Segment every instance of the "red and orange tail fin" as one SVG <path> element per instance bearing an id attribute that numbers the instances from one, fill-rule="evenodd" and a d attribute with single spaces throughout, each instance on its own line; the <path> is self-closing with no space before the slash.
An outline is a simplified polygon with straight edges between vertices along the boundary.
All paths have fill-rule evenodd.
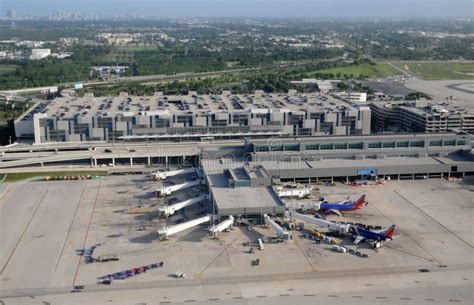
<path id="1" fill-rule="evenodd" d="M 388 228 L 385 233 L 386 238 L 392 238 L 393 234 L 394 234 L 396 229 L 396 225 L 394 224 Z"/>
<path id="2" fill-rule="evenodd" d="M 361 208 L 365 205 L 366 199 L 365 201 L 366 196 L 365 194 L 363 195 L 359 198 L 355 204 L 354 210 L 356 210 Z"/>

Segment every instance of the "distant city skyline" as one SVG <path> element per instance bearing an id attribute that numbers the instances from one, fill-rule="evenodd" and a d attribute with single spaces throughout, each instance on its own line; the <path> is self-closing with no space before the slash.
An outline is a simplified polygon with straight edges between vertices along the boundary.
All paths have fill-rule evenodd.
<path id="1" fill-rule="evenodd" d="M 16 10 L 18 16 L 26 15 L 39 16 L 48 16 L 58 10 L 75 11 L 85 14 L 93 14 L 106 16 L 117 15 L 122 13 L 161 17 L 313 17 L 433 17 L 473 17 L 473 2 L 469 0 L 275 0 L 139 0 L 102 0 L 98 1 L 90 0 L 2 0 L 0 4 L 1 15 L 5 16 L 7 10 Z"/>

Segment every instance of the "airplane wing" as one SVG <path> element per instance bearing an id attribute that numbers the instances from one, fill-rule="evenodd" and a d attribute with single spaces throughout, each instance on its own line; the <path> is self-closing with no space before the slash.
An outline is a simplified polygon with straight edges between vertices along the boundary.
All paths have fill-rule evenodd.
<path id="1" fill-rule="evenodd" d="M 360 235 L 358 235 L 354 241 L 354 245 L 355 243 L 356 245 L 363 241 L 364 239 L 365 241 L 365 237 Z"/>
<path id="2" fill-rule="evenodd" d="M 347 196 L 347 198 L 343 200 L 336 203 L 337 204 L 342 204 L 340 205 L 345 204 L 346 204 L 350 203 L 351 199 L 350 201 L 351 197 L 349 196 Z"/>
<path id="3" fill-rule="evenodd" d="M 343 216 L 341 212 L 338 210 L 334 209 L 330 209 L 325 212 L 327 213 L 333 213 L 339 216 Z"/>

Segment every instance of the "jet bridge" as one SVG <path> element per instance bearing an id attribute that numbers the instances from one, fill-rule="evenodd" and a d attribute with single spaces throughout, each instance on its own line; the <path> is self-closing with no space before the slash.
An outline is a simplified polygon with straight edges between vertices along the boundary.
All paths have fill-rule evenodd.
<path id="1" fill-rule="evenodd" d="M 160 171 L 154 172 L 152 174 L 153 180 L 157 181 L 165 179 L 169 177 L 194 173 L 196 172 L 196 168 L 192 168 L 180 169 L 171 171 L 159 172 Z"/>
<path id="2" fill-rule="evenodd" d="M 321 202 L 301 202 L 289 201 L 285 201 L 285 206 L 289 209 L 293 210 L 312 211 L 319 211 L 321 207 Z"/>
<path id="3" fill-rule="evenodd" d="M 284 229 L 267 215 L 265 214 L 263 215 L 265 223 L 273 229 L 278 237 L 285 240 L 288 240 L 292 238 L 292 232 L 290 232 Z"/>
<path id="4" fill-rule="evenodd" d="M 157 231 L 160 240 L 167 240 L 172 235 L 180 232 L 185 230 L 199 225 L 210 221 L 210 217 L 208 214 L 207 216 L 201 217 L 187 222 L 172 226 L 169 227 L 165 226 L 160 230 Z"/>
<path id="5" fill-rule="evenodd" d="M 317 218 L 313 216 L 301 214 L 296 212 L 290 212 L 290 218 L 295 218 L 312 224 L 321 227 L 329 229 L 330 231 L 342 234 L 347 234 L 349 231 L 350 225 L 332 223 L 332 222 Z"/>
<path id="6" fill-rule="evenodd" d="M 280 198 L 295 198 L 300 199 L 305 198 L 311 195 L 313 189 L 313 185 L 306 185 L 302 187 L 300 187 L 297 185 L 293 185 L 289 188 L 286 188 L 282 186 L 279 185 L 274 188 Z"/>
<path id="7" fill-rule="evenodd" d="M 196 186 L 201 184 L 201 180 L 197 180 L 195 181 L 185 182 L 185 183 L 168 186 L 161 186 L 163 187 L 157 189 L 156 192 L 157 196 L 161 197 L 165 197 L 170 195 L 174 192 L 191 187 Z"/>
<path id="8" fill-rule="evenodd" d="M 207 196 L 203 195 L 197 197 L 185 200 L 171 205 L 167 205 L 160 207 L 159 207 L 158 211 L 160 216 L 163 217 L 167 217 L 174 214 L 176 212 L 187 207 L 192 205 L 203 201 L 207 199 Z"/>
<path id="9" fill-rule="evenodd" d="M 223 221 L 217 225 L 213 225 L 210 230 L 211 233 L 214 238 L 217 238 L 220 233 L 229 228 L 232 227 L 232 226 L 234 222 L 234 217 L 230 215 L 228 219 Z"/>
<path id="10" fill-rule="evenodd" d="M 242 225 L 243 224 L 248 226 L 246 227 L 250 230 L 254 229 L 253 228 L 253 226 L 247 219 L 243 218 L 241 216 L 236 218 L 238 219 L 236 220 L 238 224 Z"/>

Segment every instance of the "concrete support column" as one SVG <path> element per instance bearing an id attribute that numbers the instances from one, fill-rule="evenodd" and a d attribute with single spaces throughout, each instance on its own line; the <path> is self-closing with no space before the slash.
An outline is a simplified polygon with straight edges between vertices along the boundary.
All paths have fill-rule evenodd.
<path id="1" fill-rule="evenodd" d="M 91 156 L 91 161 L 90 159 L 91 163 L 92 168 L 94 165 L 94 160 Z"/>
<path id="2" fill-rule="evenodd" d="M 147 158 L 147 163 L 149 167 L 151 164 L 151 158 L 149 155 Z"/>
<path id="3" fill-rule="evenodd" d="M 427 180 L 429 180 L 429 173 L 426 174 Z"/>
<path id="4" fill-rule="evenodd" d="M 42 162 L 40 162 L 41 167 L 44 167 L 44 163 Z"/>
<path id="5" fill-rule="evenodd" d="M 448 179 L 450 179 L 451 178 L 450 173 L 449 171 L 448 173 Z"/>
<path id="6" fill-rule="evenodd" d="M 346 183 L 349 183 L 349 179 L 347 175 L 346 178 Z"/>
<path id="7" fill-rule="evenodd" d="M 92 159 L 94 160 L 94 166 L 96 166 L 96 168 L 98 164 L 97 159 L 97 158 Z"/>
<path id="8" fill-rule="evenodd" d="M 412 174 L 412 180 L 415 180 L 415 174 Z"/>
<path id="9" fill-rule="evenodd" d="M 133 166 L 133 159 L 134 158 L 130 157 L 130 166 Z"/>
<path id="10" fill-rule="evenodd" d="M 168 156 L 165 156 L 165 166 L 167 169 L 168 165 Z"/>
<path id="11" fill-rule="evenodd" d="M 400 179 L 400 174 L 397 175 L 398 179 L 399 181 Z"/>
<path id="12" fill-rule="evenodd" d="M 115 158 L 112 158 L 112 164 L 115 168 Z"/>

